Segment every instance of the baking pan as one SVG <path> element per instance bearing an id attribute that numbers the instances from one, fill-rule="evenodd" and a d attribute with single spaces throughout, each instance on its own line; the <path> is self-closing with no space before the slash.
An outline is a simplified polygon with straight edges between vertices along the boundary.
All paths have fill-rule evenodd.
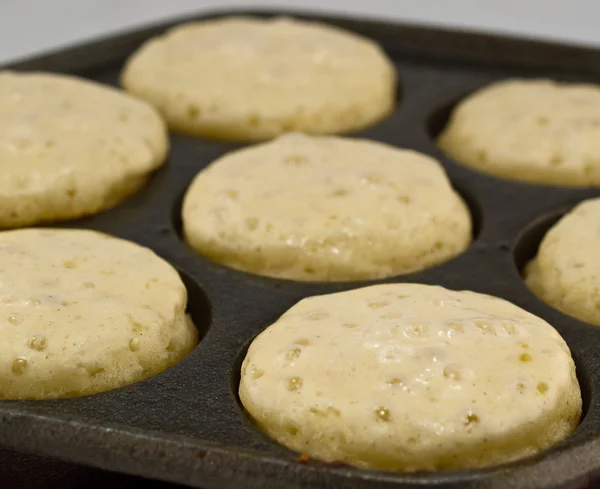
<path id="1" fill-rule="evenodd" d="M 128 475 L 105 471 L 100 469 L 66 462 L 52 458 L 29 454 L 20 453 L 0 448 L 0 487 L 9 489 L 131 489 L 135 487 L 146 489 L 185 489 L 186 486 L 153 480 L 144 479 Z"/>
<path id="2" fill-rule="evenodd" d="M 600 329 L 568 317 L 539 301 L 522 282 L 519 269 L 534 254 L 544 232 L 566 211 L 584 199 L 600 196 L 600 189 L 570 189 L 531 185 L 492 178 L 457 164 L 439 152 L 433 141 L 456 102 L 476 88 L 510 76 L 535 77 L 600 82 L 600 50 L 365 20 L 307 15 L 295 11 L 297 17 L 321 20 L 363 34 L 381 43 L 398 68 L 400 100 L 394 113 L 385 121 L 356 135 L 428 153 L 441 161 L 453 183 L 470 206 L 476 228 L 472 247 L 454 260 L 419 273 L 377 281 L 327 284 L 303 283 L 257 277 L 217 265 L 195 254 L 181 239 L 179 214 L 182 197 L 193 177 L 212 160 L 241 145 L 218 143 L 171 133 L 172 148 L 167 165 L 156 172 L 146 187 L 113 210 L 64 225 L 101 230 L 150 247 L 180 270 L 189 291 L 189 309 L 203 337 L 198 347 L 182 362 L 152 379 L 102 394 L 65 400 L 30 402 L 0 401 L 0 444 L 93 467 L 203 488 L 424 488 L 590 488 L 595 477 L 600 477 Z M 567 341 L 575 359 L 584 399 L 584 413 L 579 429 L 563 443 L 536 456 L 488 469 L 435 473 L 388 473 L 308 461 L 269 439 L 253 426 L 237 399 L 238 371 L 249 342 L 300 298 L 382 282 L 416 282 L 477 291 L 503 297 L 552 323 Z M 187 18 L 14 64 L 10 68 L 72 73 L 115 86 L 125 59 L 144 41 Z M 229 11 L 199 17 L 210 18 L 236 13 L 271 16 L 277 13 Z"/>

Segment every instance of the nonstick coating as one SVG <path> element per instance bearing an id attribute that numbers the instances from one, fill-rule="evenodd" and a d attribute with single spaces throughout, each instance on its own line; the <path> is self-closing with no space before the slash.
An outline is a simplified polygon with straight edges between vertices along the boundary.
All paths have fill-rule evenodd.
<path id="1" fill-rule="evenodd" d="M 179 269 L 189 290 L 189 309 L 204 338 L 194 352 L 176 366 L 147 381 L 102 394 L 67 400 L 31 402 L 0 401 L 0 444 L 95 467 L 204 488 L 407 488 L 519 488 L 589 487 L 595 475 L 600 476 L 600 330 L 566 316 L 538 300 L 521 281 L 519 268 L 534 255 L 544 231 L 566 211 L 585 198 L 600 196 L 600 189 L 569 189 L 531 185 L 492 178 L 454 163 L 435 147 L 433 139 L 445 124 L 453 104 L 476 88 L 510 76 L 543 77 L 600 82 L 600 50 L 370 21 L 299 15 L 314 18 L 359 32 L 381 43 L 397 65 L 400 101 L 390 118 L 357 135 L 420 151 L 440 159 L 456 188 L 469 203 L 477 231 L 472 246 L 458 258 L 423 272 L 376 281 L 335 284 L 312 284 L 262 278 L 230 270 L 199 257 L 179 238 L 181 198 L 194 175 L 216 158 L 240 145 L 214 142 L 173 134 L 169 161 L 140 192 L 111 211 L 64 225 L 104 231 L 148 246 Z M 267 438 L 250 423 L 236 395 L 241 360 L 251 339 L 302 297 L 384 282 L 418 282 L 487 293 L 507 299 L 550 322 L 562 334 L 573 352 L 584 397 L 584 416 L 578 431 L 558 446 L 534 457 L 486 470 L 404 474 L 386 473 L 300 460 L 297 455 Z M 119 72 L 126 57 L 148 38 L 187 18 L 19 63 L 10 68 L 74 73 L 106 84 L 117 85 Z M 244 12 L 270 16 L 274 12 Z M 204 18 L 234 13 L 222 12 Z"/>

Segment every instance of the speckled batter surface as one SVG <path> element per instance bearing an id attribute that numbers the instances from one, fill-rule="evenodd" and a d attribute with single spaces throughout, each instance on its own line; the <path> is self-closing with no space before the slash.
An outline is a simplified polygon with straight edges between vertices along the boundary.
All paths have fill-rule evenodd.
<path id="1" fill-rule="evenodd" d="M 435 160 L 425 155 L 372 141 L 336 137 L 288 134 L 271 141 L 227 154 L 199 173 L 187 191 L 183 205 L 182 216 L 185 238 L 193 248 L 215 261 L 234 268 L 267 276 L 309 281 L 354 280 L 385 277 L 420 270 L 448 260 L 463 251 L 471 243 L 472 231 L 470 214 L 461 197 L 454 191 L 442 166 Z"/>
<path id="2" fill-rule="evenodd" d="M 153 107 L 113 88 L 76 77 L 43 72 L 25 73 L 0 71 L 0 227 L 15 227 L 76 218 L 110 208 L 140 188 L 150 173 L 164 162 L 169 145 L 166 126 Z"/>
<path id="3" fill-rule="evenodd" d="M 188 133 L 224 139 L 259 140 L 271 138 L 285 132 L 298 131 L 319 134 L 340 133 L 357 130 L 375 123 L 389 114 L 394 108 L 396 92 L 396 74 L 394 65 L 375 42 L 351 32 L 329 25 L 286 18 L 265 19 L 246 17 L 230 17 L 221 19 L 183 24 L 147 42 L 128 60 L 122 75 L 122 84 L 128 91 L 154 104 L 162 113 L 171 127 Z"/>
<path id="4" fill-rule="evenodd" d="M 294 450 L 325 461 L 341 461 L 358 467 L 391 470 L 441 470 L 488 466 L 530 455 L 549 447 L 568 436 L 578 424 L 582 403 L 574 365 L 567 344 L 548 323 L 504 300 L 468 291 L 451 291 L 441 287 L 416 284 L 386 284 L 301 300 L 254 340 L 241 367 L 240 399 L 257 424 L 270 436 Z"/>
<path id="5" fill-rule="evenodd" d="M 197 344 L 198 332 L 185 312 L 188 292 L 175 269 L 148 249 L 127 241 L 92 231 L 55 229 L 28 229 L 0 232 L 0 399 L 45 399 L 78 396 L 113 389 L 154 375 L 176 363 Z"/>
<path id="6" fill-rule="evenodd" d="M 558 222 L 546 235 L 542 241 L 536 257 L 525 268 L 525 279 L 528 286 L 541 298 L 558 309 L 587 323 L 600 326 L 600 197 L 582 202 Z"/>
<path id="7" fill-rule="evenodd" d="M 449 123 L 438 139 L 439 147 L 459 162 L 495 176 L 534 183 L 568 186 L 600 186 L 600 85 L 588 84 L 562 83 L 544 79 L 510 79 L 482 88 L 461 101 L 452 113 Z"/>

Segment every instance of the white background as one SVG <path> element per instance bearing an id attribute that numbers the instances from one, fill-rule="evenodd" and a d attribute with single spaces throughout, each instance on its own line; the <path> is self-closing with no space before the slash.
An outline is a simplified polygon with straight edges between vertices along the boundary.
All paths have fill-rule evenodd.
<path id="1" fill-rule="evenodd" d="M 153 23 L 179 15 L 217 8 L 263 6 L 317 10 L 455 27 L 467 27 L 537 38 L 551 38 L 579 44 L 591 44 L 600 47 L 600 0 L 265 0 L 261 1 L 151 0 L 0 0 L 0 63 L 126 29 L 130 27 Z"/>

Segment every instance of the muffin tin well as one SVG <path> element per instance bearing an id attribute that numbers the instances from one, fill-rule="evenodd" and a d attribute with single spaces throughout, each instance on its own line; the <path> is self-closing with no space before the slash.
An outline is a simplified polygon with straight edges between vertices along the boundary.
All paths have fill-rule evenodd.
<path id="1" fill-rule="evenodd" d="M 565 315 L 540 301 L 523 283 L 519 269 L 532 255 L 552 220 L 584 199 L 600 196 L 600 189 L 568 189 L 511 182 L 479 173 L 455 163 L 436 148 L 434 138 L 447 119 L 451 107 L 465 95 L 486 84 L 512 76 L 543 77 L 600 82 L 600 50 L 582 48 L 371 21 L 296 15 L 300 17 L 315 18 L 361 33 L 381 43 L 398 68 L 400 100 L 390 118 L 356 135 L 420 151 L 438 159 L 471 208 L 476 230 L 473 244 L 455 259 L 422 272 L 377 281 L 338 283 L 302 283 L 258 277 L 226 268 L 197 255 L 180 238 L 180 213 L 182 196 L 196 173 L 226 152 L 243 145 L 214 142 L 171 133 L 171 150 L 167 164 L 153 175 L 147 186 L 112 210 L 60 226 L 96 229 L 149 246 L 181 272 L 189 292 L 189 308 L 203 336 L 197 348 L 177 365 L 148 380 L 105 393 L 73 399 L 36 402 L 0 401 L 0 443 L 19 450 L 36 452 L 87 465 L 204 488 L 273 488 L 344 487 L 359 488 L 522 488 L 587 487 L 600 472 L 600 328 L 589 326 Z M 252 425 L 237 397 L 240 364 L 251 340 L 302 297 L 386 282 L 418 282 L 481 292 L 503 297 L 550 322 L 561 333 L 573 352 L 584 397 L 584 414 L 579 429 L 560 445 L 533 457 L 490 469 L 434 473 L 392 473 L 353 469 L 346 466 L 307 461 L 271 440 Z M 125 58 L 147 39 L 186 19 L 172 22 L 12 65 L 11 69 L 68 72 L 116 86 Z M 266 12 L 244 12 L 259 15 L 274 15 Z M 211 17 L 241 12 L 219 12 Z"/>

